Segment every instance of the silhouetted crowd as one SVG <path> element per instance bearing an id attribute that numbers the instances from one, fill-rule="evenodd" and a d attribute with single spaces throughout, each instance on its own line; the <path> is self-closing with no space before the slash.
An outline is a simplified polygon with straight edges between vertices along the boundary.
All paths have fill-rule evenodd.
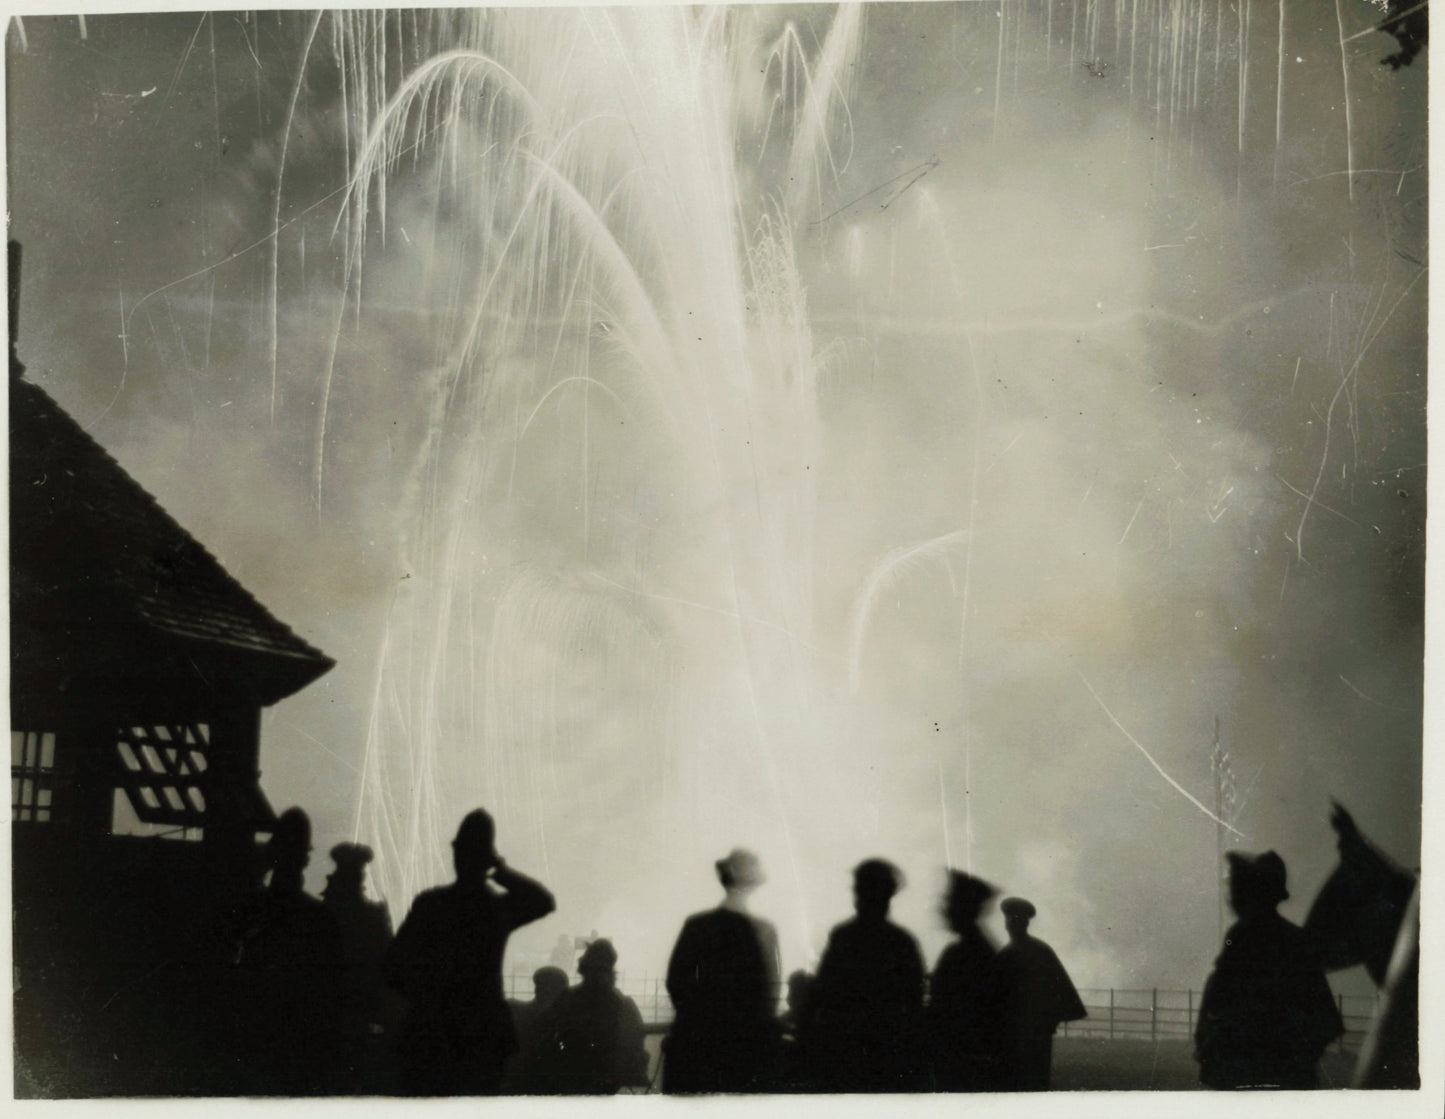
<path id="1" fill-rule="evenodd" d="M 206 941 L 216 980 L 198 1044 L 225 1056 L 213 1092 L 245 1095 L 397 1094 L 415 1096 L 518 1094 L 603 1094 L 652 1086 L 646 1027 L 636 1004 L 617 989 L 617 951 L 609 940 L 591 938 L 577 963 L 577 985 L 560 966 L 536 970 L 532 1002 L 507 1002 L 501 969 L 509 934 L 555 910 L 548 889 L 508 866 L 497 852 L 493 819 L 480 809 L 464 817 L 453 843 L 455 882 L 419 894 L 394 937 L 385 904 L 366 899 L 364 880 L 370 849 L 341 843 L 320 900 L 301 885 L 310 852 L 310 821 L 294 807 L 281 815 L 268 845 L 269 882 L 214 921 Z M 665 983 L 675 1014 L 662 1042 L 661 1089 L 669 1094 L 1041 1091 L 1049 1089 L 1053 1037 L 1059 1024 L 1086 1018 L 1086 1008 L 1053 949 L 1029 933 L 1036 906 L 1016 896 L 1000 902 L 1009 941 L 997 948 L 980 924 L 998 890 L 978 877 L 951 870 L 942 913 L 955 936 L 928 974 L 916 938 L 889 918 L 892 899 L 905 883 L 899 869 L 871 858 L 853 869 L 854 916 L 832 928 L 815 973 L 790 974 L 781 1014 L 778 938 L 772 925 L 749 912 L 749 898 L 765 878 L 756 856 L 739 849 L 716 863 L 722 902 L 685 919 L 669 960 Z M 1344 1028 L 1323 975 L 1300 930 L 1274 911 L 1286 894 L 1284 862 L 1272 852 L 1257 857 L 1231 855 L 1231 902 L 1237 914 L 1204 993 L 1195 1041 L 1204 1085 L 1218 1087 L 1313 1087 L 1318 1058 Z"/>

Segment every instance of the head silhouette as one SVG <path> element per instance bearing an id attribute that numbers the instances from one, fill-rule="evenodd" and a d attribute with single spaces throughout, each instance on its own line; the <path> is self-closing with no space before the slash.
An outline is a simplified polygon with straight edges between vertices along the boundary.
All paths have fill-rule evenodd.
<path id="1" fill-rule="evenodd" d="M 996 895 L 997 890 L 984 880 L 962 872 L 950 871 L 948 893 L 946 897 L 943 912 L 950 929 L 957 933 L 962 933 L 978 922 L 988 901 Z"/>
<path id="2" fill-rule="evenodd" d="M 492 818 L 484 809 L 478 809 L 466 814 L 453 841 L 454 864 L 459 882 L 474 884 L 484 881 L 489 871 L 497 862 L 495 847 L 495 826 Z"/>
<path id="3" fill-rule="evenodd" d="M 853 871 L 855 910 L 860 917 L 868 919 L 882 919 L 887 916 L 892 898 L 904 885 L 902 874 L 896 866 L 882 859 L 869 859 L 858 865 Z"/>
<path id="4" fill-rule="evenodd" d="M 1290 897 L 1286 888 L 1287 871 L 1282 858 L 1275 852 L 1269 851 L 1256 856 L 1233 852 L 1228 853 L 1230 904 L 1235 913 L 1243 917 L 1274 910 L 1280 902 Z"/>
<path id="5" fill-rule="evenodd" d="M 716 872 L 721 884 L 730 895 L 741 896 L 752 892 L 766 880 L 759 859 L 750 851 L 737 847 L 728 855 L 715 863 Z"/>
<path id="6" fill-rule="evenodd" d="M 545 966 L 538 969 L 533 973 L 534 999 L 539 1008 L 549 1006 L 561 992 L 569 987 L 568 975 L 560 968 L 553 966 Z"/>
<path id="7" fill-rule="evenodd" d="M 582 978 L 582 985 L 592 987 L 599 986 L 610 987 L 615 985 L 617 954 L 610 940 L 600 939 L 590 943 L 584 951 L 578 963 L 578 971 Z"/>
<path id="8" fill-rule="evenodd" d="M 311 849 L 311 827 L 308 815 L 300 807 L 290 807 L 278 817 L 266 847 L 267 862 L 272 872 L 271 884 L 273 889 L 301 889 L 304 871 L 309 862 Z"/>
<path id="9" fill-rule="evenodd" d="M 1000 910 L 1004 913 L 1006 930 L 1011 940 L 1019 940 L 1025 936 L 1030 923 L 1036 914 L 1036 909 L 1032 903 L 1022 898 L 1010 897 L 1000 903 Z"/>
<path id="10" fill-rule="evenodd" d="M 361 900 L 365 896 L 365 868 L 373 858 L 373 851 L 365 845 L 351 843 L 340 843 L 331 848 L 330 855 L 335 865 L 327 880 L 327 884 L 322 893 L 322 897 L 332 901 Z"/>

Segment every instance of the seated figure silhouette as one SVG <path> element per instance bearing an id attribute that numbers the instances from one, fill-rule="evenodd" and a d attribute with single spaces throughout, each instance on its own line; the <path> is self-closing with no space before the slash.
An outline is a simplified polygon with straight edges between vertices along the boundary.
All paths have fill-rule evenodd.
<path id="1" fill-rule="evenodd" d="M 925 1027 L 935 1089 L 941 1091 L 985 1091 L 994 1086 L 997 1060 L 997 1037 L 990 1017 L 989 998 L 997 949 L 978 925 L 987 904 L 998 893 L 989 883 L 966 873 L 951 871 L 943 915 L 957 938 L 943 950 L 931 977 Z"/>
<path id="2" fill-rule="evenodd" d="M 228 950 L 232 968 L 229 999 L 221 998 L 216 1012 L 230 1018 L 234 1041 L 234 1092 L 250 1095 L 306 1096 L 331 1093 L 337 1089 L 336 1070 L 341 1048 L 342 959 L 340 934 L 321 901 L 304 891 L 304 874 L 311 852 L 311 822 L 304 811 L 293 806 L 279 816 L 265 851 L 271 874 L 267 886 L 242 903 L 234 913 Z"/>
<path id="3" fill-rule="evenodd" d="M 811 973 L 801 969 L 793 971 L 788 977 L 786 988 L 786 1009 L 779 1017 L 780 1038 L 779 1069 L 776 1087 L 781 1091 L 806 1091 L 809 1085 L 806 1067 L 804 1062 L 801 1036 L 813 980 Z"/>
<path id="4" fill-rule="evenodd" d="M 387 953 L 387 979 L 410 1003 L 399 1042 L 400 1086 L 405 1095 L 493 1095 L 499 1090 L 506 1060 L 516 1047 L 516 1035 L 504 997 L 501 969 L 507 941 L 513 931 L 554 911 L 554 897 L 539 883 L 509 868 L 496 851 L 494 821 L 480 808 L 464 817 L 453 843 L 456 883 L 419 894 Z"/>
<path id="5" fill-rule="evenodd" d="M 924 965 L 914 936 L 888 920 L 891 899 L 902 886 L 901 871 L 886 861 L 871 858 L 854 869 L 855 917 L 832 929 L 811 989 L 802 1039 L 813 1087 L 817 1091 L 882 1093 L 921 1090 L 924 1065 L 920 1051 L 920 1019 L 923 1005 Z"/>
<path id="6" fill-rule="evenodd" d="M 518 1048 L 509 1061 L 502 1089 L 507 1093 L 523 1094 L 532 1092 L 541 1050 L 541 1026 L 546 1013 L 560 994 L 569 988 L 568 974 L 559 967 L 549 965 L 536 969 L 532 975 L 534 996 L 530 1002 L 509 999 L 508 1004 L 517 1038 Z"/>
<path id="7" fill-rule="evenodd" d="M 610 941 L 601 938 L 589 944 L 578 962 L 581 984 L 561 991 L 539 1022 L 540 1050 L 533 1091 L 557 1094 L 615 1095 L 622 1087 L 646 1087 L 648 1058 L 644 1045 L 644 1026 L 636 1003 L 616 990 L 616 952 Z"/>
<path id="8" fill-rule="evenodd" d="M 663 1091 L 669 1093 L 759 1092 L 769 1089 L 775 1062 L 777 1030 L 775 1004 L 779 970 L 776 932 L 770 924 L 747 913 L 748 896 L 765 880 L 759 861 L 752 853 L 738 849 L 714 865 L 726 895 L 719 907 L 687 918 L 671 954 L 665 983 L 676 1014 L 664 1046 Z"/>
<path id="9" fill-rule="evenodd" d="M 394 934 L 386 902 L 370 900 L 366 895 L 365 868 L 374 859 L 371 848 L 357 843 L 340 843 L 329 851 L 334 867 L 321 894 L 324 911 L 333 918 L 341 940 L 342 998 L 340 1013 L 343 1052 L 341 1073 L 347 1093 L 367 1094 L 387 1088 L 386 1042 L 400 1024 L 401 1007 L 384 980 L 384 960 Z"/>
<path id="10" fill-rule="evenodd" d="M 1019 898 L 1007 898 L 1000 904 L 1010 942 L 999 951 L 994 964 L 994 1013 L 999 1042 L 997 1088 L 1008 1091 L 1046 1091 L 1050 1083 L 1053 1034 L 1061 1022 L 1080 1020 L 1088 1014 L 1072 982 L 1053 949 L 1027 932 L 1037 910 L 1029 901 Z"/>
<path id="11" fill-rule="evenodd" d="M 1288 898 L 1285 863 L 1272 851 L 1258 856 L 1229 852 L 1229 904 L 1239 918 L 1226 933 L 1225 942 L 1203 992 L 1195 1036 L 1201 1083 L 1216 1089 L 1263 1088 L 1305 1089 L 1317 1087 L 1317 1065 L 1327 1045 L 1343 1033 L 1343 1024 L 1318 959 L 1302 931 L 1275 911 L 1279 903 Z"/>

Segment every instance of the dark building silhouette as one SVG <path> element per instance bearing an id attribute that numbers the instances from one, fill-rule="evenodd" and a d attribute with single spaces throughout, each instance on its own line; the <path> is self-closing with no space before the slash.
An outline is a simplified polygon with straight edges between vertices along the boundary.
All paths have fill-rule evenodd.
<path id="1" fill-rule="evenodd" d="M 193 1086 L 185 1058 L 187 980 L 181 942 L 200 914 L 255 884 L 260 868 L 255 842 L 276 820 L 259 783 L 260 711 L 313 682 L 334 663 L 273 617 L 46 393 L 26 380 L 15 352 L 18 252 L 11 246 L 11 357 L 9 389 L 12 825 L 17 1094 L 42 1096 L 177 1091 Z"/>
<path id="2" fill-rule="evenodd" d="M 1276 912 L 1277 905 L 1288 898 L 1285 863 L 1273 851 L 1257 856 L 1229 852 L 1230 903 L 1239 919 L 1226 931 L 1225 942 L 1202 994 L 1195 1036 L 1201 1083 L 1216 1089 L 1261 1088 L 1304 1089 L 1317 1087 L 1317 1065 L 1327 1045 L 1343 1033 L 1343 1025 L 1316 952 L 1301 930 Z"/>
<path id="3" fill-rule="evenodd" d="M 925 973 L 921 954 L 913 935 L 887 919 L 892 897 L 903 886 L 901 871 L 886 861 L 871 858 L 854 869 L 855 917 L 832 929 L 810 990 L 801 1039 L 812 1088 L 816 1091 L 878 1093 L 917 1091 L 924 1087 L 925 1060 L 921 1033 Z"/>

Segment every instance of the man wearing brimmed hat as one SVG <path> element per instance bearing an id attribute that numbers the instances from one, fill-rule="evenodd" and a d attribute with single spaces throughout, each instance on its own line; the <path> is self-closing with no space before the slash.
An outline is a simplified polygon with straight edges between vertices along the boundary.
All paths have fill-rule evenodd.
<path id="1" fill-rule="evenodd" d="M 1088 1014 L 1068 974 L 1051 947 L 1028 933 L 1029 924 L 1038 911 L 1029 900 L 1012 896 L 1000 903 L 1010 941 L 999 953 L 995 962 L 995 1006 L 1000 1043 L 998 1088 L 1010 1091 L 1046 1091 L 1050 1086 L 1052 1039 L 1059 1023 L 1082 1019 Z"/>
<path id="2" fill-rule="evenodd" d="M 978 925 L 985 907 L 998 891 L 988 883 L 967 873 L 950 870 L 943 917 L 957 937 L 940 955 L 929 985 L 929 1001 L 925 1019 L 934 1088 L 939 1091 L 983 1091 L 993 1085 L 996 1045 L 991 1034 L 987 999 L 997 949 Z"/>
<path id="3" fill-rule="evenodd" d="M 780 1036 L 775 1014 L 780 968 L 776 933 L 772 925 L 748 913 L 748 898 L 765 879 L 757 856 L 737 848 L 714 866 L 726 896 L 717 908 L 687 917 L 669 960 L 666 984 L 676 1014 L 664 1046 L 663 1091 L 672 1094 L 768 1091 L 771 1087 Z"/>
<path id="4" fill-rule="evenodd" d="M 1267 1088 L 1303 1089 L 1317 1087 L 1317 1064 L 1328 1044 L 1343 1033 L 1343 1024 L 1320 965 L 1301 930 L 1276 912 L 1277 905 L 1288 898 L 1285 863 L 1271 850 L 1258 856 L 1232 852 L 1228 854 L 1230 903 L 1239 919 L 1229 930 L 1202 997 L 1195 1037 L 1201 1082 L 1214 1089 Z"/>

